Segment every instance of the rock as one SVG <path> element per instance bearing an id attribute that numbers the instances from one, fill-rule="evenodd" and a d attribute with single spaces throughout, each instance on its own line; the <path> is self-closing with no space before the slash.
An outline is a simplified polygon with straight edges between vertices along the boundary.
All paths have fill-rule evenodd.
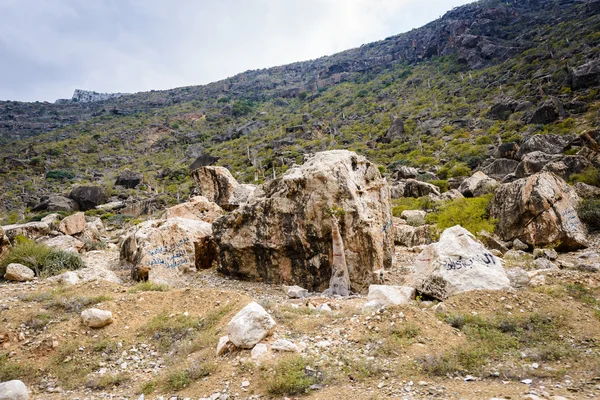
<path id="1" fill-rule="evenodd" d="M 35 240 L 50 234 L 50 227 L 48 224 L 41 222 L 29 222 L 31 223 L 10 225 L 3 226 L 4 233 L 11 241 L 15 239 L 16 236 L 23 236 L 33 240 Z"/>
<path id="2" fill-rule="evenodd" d="M 533 255 L 535 259 L 540 258 L 544 258 L 548 260 L 555 260 L 558 258 L 558 254 L 555 249 L 542 248 L 538 248 L 533 251 Z"/>
<path id="3" fill-rule="evenodd" d="M 316 307 L 316 311 L 319 312 L 321 312 L 332 313 L 333 311 L 329 305 L 325 303 L 324 304 L 320 304 L 320 305 Z"/>
<path id="4" fill-rule="evenodd" d="M 487 114 L 488 118 L 496 120 L 507 120 L 514 111 L 518 103 L 511 99 L 506 99 L 493 104 Z"/>
<path id="5" fill-rule="evenodd" d="M 395 168 L 392 174 L 395 180 L 412 179 L 416 178 L 419 174 L 417 169 L 413 167 L 403 166 L 399 166 Z"/>
<path id="6" fill-rule="evenodd" d="M 404 197 L 405 189 L 405 185 L 404 181 L 402 181 L 394 184 L 395 185 L 390 186 L 390 194 L 392 199 L 397 199 L 402 198 Z"/>
<path id="7" fill-rule="evenodd" d="M 18 380 L 13 380 L 9 381 L 0 383 L 0 400 L 28 400 L 29 398 L 28 391 L 26 385 L 22 381 Z"/>
<path id="8" fill-rule="evenodd" d="M 521 288 L 527 286 L 530 280 L 529 276 L 525 270 L 521 268 L 512 268 L 505 271 L 508 278 L 512 287 L 517 288 Z"/>
<path id="9" fill-rule="evenodd" d="M 283 339 L 279 339 L 271 345 L 271 349 L 274 350 L 286 352 L 299 352 L 300 348 L 295 344 L 288 340 Z"/>
<path id="10" fill-rule="evenodd" d="M 228 336 L 224 336 L 220 338 L 217 346 L 216 355 L 218 357 L 234 351 L 235 349 L 235 345 L 230 341 Z"/>
<path id="11" fill-rule="evenodd" d="M 41 219 L 40 222 L 47 224 L 53 230 L 57 228 L 59 223 L 61 219 L 59 214 L 49 214 Z"/>
<path id="12" fill-rule="evenodd" d="M 596 86 L 600 85 L 600 58 L 588 62 L 572 70 L 572 87 L 575 89 L 582 89 Z"/>
<path id="13" fill-rule="evenodd" d="M 84 211 L 92 209 L 99 205 L 106 203 L 108 200 L 108 196 L 106 192 L 102 187 L 96 186 L 80 186 L 70 191 L 69 197 L 74 200 L 78 203 L 81 210 Z"/>
<path id="14" fill-rule="evenodd" d="M 407 224 L 405 225 L 395 225 L 395 229 L 394 244 L 400 246 L 411 247 L 430 244 L 432 241 L 431 225 L 425 225 L 414 227 Z"/>
<path id="15" fill-rule="evenodd" d="M 512 247 L 514 250 L 518 250 L 525 251 L 529 249 L 529 246 L 517 238 L 518 239 L 514 239 L 512 243 Z"/>
<path id="16" fill-rule="evenodd" d="M 439 302 L 431 307 L 432 312 L 433 311 L 437 314 L 443 314 L 447 313 L 448 309 L 444 302 Z"/>
<path id="17" fill-rule="evenodd" d="M 84 246 L 83 242 L 71 236 L 65 235 L 60 235 L 41 242 L 48 246 L 58 250 L 69 251 L 74 253 L 78 253 Z"/>
<path id="18" fill-rule="evenodd" d="M 442 193 L 439 198 L 441 200 L 452 200 L 460 198 L 464 198 L 464 196 L 456 189 L 451 189 L 446 192 Z"/>
<path id="19" fill-rule="evenodd" d="M 502 185 L 498 188 L 490 206 L 490 216 L 499 220 L 495 231 L 504 241 L 512 241 L 517 238 L 529 246 L 538 247 L 545 247 L 558 244 L 558 250 L 575 250 L 580 248 L 587 247 L 586 231 L 579 219 L 575 208 L 579 202 L 579 198 L 573 189 L 558 177 L 550 173 L 542 172 L 527 178 L 520 179 L 514 182 Z"/>
<path id="20" fill-rule="evenodd" d="M 45 199 L 39 204 L 32 208 L 31 211 L 35 212 L 42 211 L 63 211 L 68 212 L 79 211 L 79 206 L 77 202 L 67 197 L 56 195 L 51 195 Z"/>
<path id="21" fill-rule="evenodd" d="M 269 355 L 269 349 L 267 345 L 258 343 L 260 344 L 258 344 L 252 348 L 251 352 L 251 356 L 252 360 L 259 362 L 260 362 Z"/>
<path id="22" fill-rule="evenodd" d="M 518 156 L 519 146 L 516 142 L 509 142 L 500 144 L 494 153 L 493 156 L 498 159 L 506 159 L 519 160 L 521 156 Z"/>
<path id="23" fill-rule="evenodd" d="M 556 159 L 556 156 L 555 156 L 538 151 L 534 151 L 536 152 L 529 153 L 523 156 L 522 161 L 518 165 L 515 174 L 516 178 L 523 178 L 542 171 L 545 166 L 552 161 Z"/>
<path id="24" fill-rule="evenodd" d="M 74 235 L 82 232 L 85 230 L 86 226 L 85 214 L 82 212 L 77 213 L 66 217 L 59 223 L 58 230 L 66 235 Z"/>
<path id="25" fill-rule="evenodd" d="M 560 114 L 559 110 L 555 102 L 551 101 L 547 101 L 542 104 L 536 108 L 532 114 L 526 119 L 526 124 L 547 124 L 551 123 L 555 121 L 559 118 Z"/>
<path id="26" fill-rule="evenodd" d="M 99 266 L 95 266 L 93 267 L 88 267 L 80 269 L 76 271 L 69 271 L 59 275 L 48 278 L 47 281 L 54 283 L 60 283 L 70 285 L 76 284 L 81 282 L 102 281 L 118 284 L 122 284 L 121 279 L 112 271 Z"/>
<path id="27" fill-rule="evenodd" d="M 143 174 L 129 170 L 125 170 L 120 172 L 115 182 L 115 185 L 122 186 L 126 188 L 134 188 L 141 183 L 143 179 Z"/>
<path id="28" fill-rule="evenodd" d="M 285 286 L 284 284 L 283 288 L 288 297 L 293 298 L 304 298 L 309 296 L 309 294 L 308 290 L 298 286 Z"/>
<path id="29" fill-rule="evenodd" d="M 68 286 L 75 285 L 81 282 L 81 281 L 79 277 L 76 272 L 70 271 L 68 271 L 64 273 L 57 276 L 53 277 L 52 281 L 54 281 L 61 284 L 68 285 Z"/>
<path id="30" fill-rule="evenodd" d="M 600 188 L 586 184 L 582 182 L 577 182 L 574 186 L 574 188 L 578 196 L 582 198 L 600 198 Z"/>
<path id="31" fill-rule="evenodd" d="M 227 334 L 232 343 L 237 347 L 248 349 L 252 348 L 272 332 L 276 324 L 272 317 L 266 312 L 262 306 L 255 302 L 251 302 L 233 317 L 227 327 Z"/>
<path id="32" fill-rule="evenodd" d="M 394 117 L 391 124 L 384 137 L 390 142 L 397 139 L 405 139 L 405 131 L 404 122 L 402 118 Z"/>
<path id="33" fill-rule="evenodd" d="M 571 175 L 583 172 L 585 170 L 590 167 L 592 167 L 592 163 L 582 156 L 576 155 L 570 155 L 568 156 L 564 156 L 557 160 L 553 160 L 547 164 L 543 167 L 542 171 L 552 172 L 567 181 Z"/>
<path id="34" fill-rule="evenodd" d="M 429 183 L 423 182 L 413 179 L 407 179 L 404 183 L 404 197 L 412 197 L 417 198 L 425 196 L 432 194 L 436 196 L 440 196 L 440 192 L 438 187 L 434 185 Z"/>
<path id="35" fill-rule="evenodd" d="M 21 282 L 29 281 L 34 279 L 35 275 L 34 271 L 28 267 L 24 265 L 17 263 L 12 263 L 7 265 L 6 270 L 4 277 L 7 280 Z"/>
<path id="36" fill-rule="evenodd" d="M 85 310 L 81 312 L 81 317 L 85 325 L 91 328 L 100 328 L 110 324 L 113 322 L 113 317 L 111 311 L 102 310 L 95 308 L 91 308 Z"/>
<path id="37" fill-rule="evenodd" d="M 377 302 L 380 306 L 407 304 L 415 297 L 415 289 L 411 287 L 403 286 L 374 285 L 370 285 L 367 299 L 371 302 Z"/>
<path id="38" fill-rule="evenodd" d="M 332 268 L 332 219 L 327 211 L 332 209 L 340 211 L 339 223 L 352 290 L 358 292 L 366 289 L 373 279 L 372 271 L 391 267 L 393 252 L 393 234 L 389 193 L 387 185 L 376 166 L 364 158 L 346 150 L 336 150 L 316 154 L 303 165 L 291 168 L 280 177 L 258 187 L 250 202 L 217 220 L 213 225 L 215 239 L 219 247 L 219 272 L 240 278 L 287 284 L 298 285 L 312 291 L 323 291 L 328 287 Z"/>
<path id="39" fill-rule="evenodd" d="M 566 135 L 544 134 L 537 134 L 528 139 L 525 143 L 521 145 L 517 154 L 517 158 L 520 159 L 526 154 L 538 151 L 547 154 L 561 154 L 570 148 L 572 143 L 577 139 L 577 135 Z"/>
<path id="40" fill-rule="evenodd" d="M 165 219 L 174 218 L 183 218 L 203 221 L 211 224 L 218 218 L 222 216 L 225 212 L 220 206 L 215 203 L 210 201 L 205 196 L 194 196 L 187 202 L 171 207 L 166 210 Z"/>
<path id="41" fill-rule="evenodd" d="M 496 250 L 503 254 L 507 252 L 508 248 L 505 243 L 499 240 L 487 232 L 483 231 L 479 233 L 479 237 L 481 241 L 488 249 L 492 250 Z"/>
<path id="42" fill-rule="evenodd" d="M 416 281 L 416 288 L 423 293 L 442 300 L 453 294 L 475 290 L 498 290 L 507 289 L 510 284 L 509 280 L 504 271 L 501 260 L 489 253 L 475 238 L 469 231 L 458 225 L 443 231 L 439 242 L 427 246 L 416 259 L 414 276 Z"/>
<path id="43" fill-rule="evenodd" d="M 510 159 L 504 158 L 502 159 L 496 159 L 481 168 L 481 172 L 491 177 L 502 179 L 507 175 L 513 173 L 516 169 L 520 162 Z"/>
<path id="44" fill-rule="evenodd" d="M 415 226 L 420 226 L 425 224 L 425 217 L 427 213 L 422 210 L 404 210 L 401 214 L 401 218 L 407 221 L 408 225 Z"/>
<path id="45" fill-rule="evenodd" d="M 228 204 L 225 209 L 229 210 L 236 209 L 249 201 L 256 189 L 256 185 L 246 184 L 240 184 L 234 188 L 232 194 L 228 200 Z"/>
<path id="46" fill-rule="evenodd" d="M 120 256 L 121 261 L 132 264 L 134 268 L 146 267 L 150 269 L 149 280 L 159 284 L 167 284 L 171 286 L 179 286 L 185 282 L 185 274 L 189 272 L 196 272 L 198 268 L 203 269 L 211 266 L 216 256 L 216 249 L 211 238 L 212 230 L 210 224 L 204 221 L 180 218 L 170 218 L 165 220 L 152 220 L 146 221 L 131 229 L 129 233 L 122 242 Z"/>
<path id="47" fill-rule="evenodd" d="M 535 269 L 542 270 L 554 269 L 558 269 L 558 266 L 551 261 L 547 259 L 543 258 L 539 258 L 534 260 L 533 265 Z"/>
<path id="48" fill-rule="evenodd" d="M 200 194 L 212 202 L 216 203 L 225 209 L 229 209 L 229 199 L 233 194 L 234 189 L 239 185 L 227 168 L 215 166 L 206 166 L 197 169 L 192 172 L 192 176 L 200 190 Z"/>
<path id="49" fill-rule="evenodd" d="M 466 197 L 477 197 L 493 192 L 498 185 L 498 182 L 493 179 L 488 177 L 487 175 L 480 171 L 476 172 L 470 177 L 464 180 L 461 184 L 458 190 Z"/>

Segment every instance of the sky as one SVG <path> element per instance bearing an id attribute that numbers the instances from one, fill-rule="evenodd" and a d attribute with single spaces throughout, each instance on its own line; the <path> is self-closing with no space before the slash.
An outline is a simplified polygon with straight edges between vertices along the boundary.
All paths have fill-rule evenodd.
<path id="1" fill-rule="evenodd" d="M 471 2 L 471 0 L 0 0 L 0 100 L 37 101 L 54 101 L 59 98 L 71 98 L 74 89 L 130 93 L 209 83 L 246 71 L 318 58 L 411 30 L 438 18 L 454 7 Z"/>

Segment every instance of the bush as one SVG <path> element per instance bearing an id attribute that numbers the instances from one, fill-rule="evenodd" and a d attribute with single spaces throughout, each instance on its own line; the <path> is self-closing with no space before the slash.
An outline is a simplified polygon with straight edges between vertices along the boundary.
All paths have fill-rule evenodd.
<path id="1" fill-rule="evenodd" d="M 311 385 L 317 383 L 317 377 L 306 375 L 306 368 L 308 364 L 307 360 L 301 356 L 294 356 L 280 360 L 273 369 L 272 373 L 265 374 L 265 378 L 268 392 L 273 395 L 293 395 L 302 393 L 308 390 Z"/>
<path id="2" fill-rule="evenodd" d="M 401 213 L 406 210 L 428 210 L 434 207 L 434 202 L 428 197 L 414 198 L 407 197 L 393 200 L 392 205 L 393 205 L 392 212 L 393 216 L 400 217 Z"/>
<path id="3" fill-rule="evenodd" d="M 445 180 L 429 180 L 428 183 L 432 184 L 438 187 L 439 188 L 441 193 L 447 192 L 449 189 L 449 183 Z"/>
<path id="4" fill-rule="evenodd" d="M 592 230 L 600 230 L 600 199 L 584 199 L 580 204 L 577 210 L 579 218 Z"/>
<path id="5" fill-rule="evenodd" d="M 436 224 L 441 231 L 456 225 L 460 225 L 475 235 L 482 231 L 493 232 L 497 221 L 489 218 L 488 210 L 488 206 L 491 199 L 491 195 L 472 198 L 463 198 L 457 199 L 444 203 L 436 212 L 428 214 L 426 218 L 426 222 Z"/>
<path id="6" fill-rule="evenodd" d="M 581 182 L 585 183 L 589 185 L 600 187 L 600 170 L 591 166 L 580 173 L 575 174 L 571 175 L 569 179 L 571 183 Z"/>
<path id="7" fill-rule="evenodd" d="M 63 170 L 51 170 L 46 173 L 46 179 L 50 179 L 61 180 L 66 179 L 70 180 L 74 178 L 75 176 L 76 175 L 72 172 Z"/>
<path id="8" fill-rule="evenodd" d="M 38 243 L 22 237 L 17 239 L 17 245 L 11 248 L 9 252 L 0 264 L 0 277 L 5 274 L 6 268 L 9 264 L 14 263 L 22 264 L 32 269 L 38 277 L 46 277 L 56 275 L 66 270 L 76 270 L 85 267 L 83 260 L 76 254 L 60 250 L 53 249 L 43 244 Z"/>

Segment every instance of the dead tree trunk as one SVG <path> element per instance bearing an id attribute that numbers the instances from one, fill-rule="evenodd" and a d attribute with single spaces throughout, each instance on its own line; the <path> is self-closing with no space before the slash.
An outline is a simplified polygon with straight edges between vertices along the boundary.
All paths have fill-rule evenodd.
<path id="1" fill-rule="evenodd" d="M 332 214 L 332 247 L 333 253 L 332 272 L 329 289 L 329 295 L 335 295 L 348 296 L 350 293 L 350 281 L 349 274 L 346 262 L 343 240 L 339 230 L 339 224 L 336 216 Z"/>

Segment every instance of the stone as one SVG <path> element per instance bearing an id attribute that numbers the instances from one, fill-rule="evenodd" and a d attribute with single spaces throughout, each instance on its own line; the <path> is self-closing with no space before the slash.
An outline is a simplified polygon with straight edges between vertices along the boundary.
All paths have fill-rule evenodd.
<path id="1" fill-rule="evenodd" d="M 518 161 L 511 159 L 504 158 L 502 159 L 495 159 L 490 163 L 484 166 L 480 169 L 483 173 L 493 178 L 502 179 L 509 174 L 514 173 L 519 163 Z"/>
<path id="2" fill-rule="evenodd" d="M 303 288 L 296 285 L 292 286 L 285 286 L 284 284 L 283 289 L 287 296 L 291 298 L 302 298 L 309 297 L 309 293 L 308 290 Z"/>
<path id="3" fill-rule="evenodd" d="M 80 278 L 79 277 L 76 272 L 72 271 L 68 271 L 64 273 L 56 276 L 55 276 L 53 280 L 52 281 L 69 286 L 74 285 L 75 285 L 81 282 Z"/>
<path id="4" fill-rule="evenodd" d="M 460 198 L 464 198 L 463 194 L 458 191 L 458 189 L 451 189 L 439 195 L 439 200 L 447 201 L 448 200 L 452 200 Z"/>
<path id="5" fill-rule="evenodd" d="M 517 238 L 518 239 L 514 239 L 512 243 L 512 247 L 514 250 L 518 250 L 525 251 L 529 249 L 529 246 Z"/>
<path id="6" fill-rule="evenodd" d="M 258 187 L 250 202 L 217 220 L 213 225 L 214 236 L 219 248 L 218 270 L 222 273 L 244 279 L 291 285 L 298 285 L 311 291 L 322 291 L 328 288 L 332 270 L 332 225 L 331 210 L 340 211 L 339 224 L 352 291 L 359 292 L 366 289 L 373 279 L 373 271 L 391 267 L 393 254 L 393 233 L 389 189 L 376 166 L 365 158 L 345 150 L 335 150 L 314 154 L 304 165 L 292 167 L 281 176 Z"/>
<path id="7" fill-rule="evenodd" d="M 427 213 L 422 210 L 404 210 L 401 214 L 401 218 L 407 221 L 408 225 L 415 226 L 420 226 L 425 224 L 425 218 Z"/>
<path id="8" fill-rule="evenodd" d="M 405 189 L 405 185 L 404 181 L 402 181 L 394 184 L 390 186 L 390 195 L 392 199 L 399 199 L 404 197 Z"/>
<path id="9" fill-rule="evenodd" d="M 234 351 L 235 349 L 235 345 L 230 341 L 228 336 L 224 336 L 219 339 L 219 340 L 216 351 L 216 357 L 221 356 Z"/>
<path id="10" fill-rule="evenodd" d="M 407 179 L 404 183 L 404 197 L 410 197 L 417 198 L 430 195 L 440 196 L 440 192 L 438 187 L 432 184 L 426 182 L 422 182 L 414 179 Z"/>
<path id="11" fill-rule="evenodd" d="M 230 340 L 237 348 L 251 349 L 266 337 L 271 334 L 276 324 L 272 317 L 266 312 L 262 306 L 255 302 L 251 302 L 235 315 L 228 325 L 226 330 Z"/>
<path id="12" fill-rule="evenodd" d="M 122 284 L 122 280 L 116 275 L 114 271 L 98 266 L 88 267 L 80 269 L 76 271 L 69 271 L 59 275 L 49 278 L 47 281 L 68 284 L 76 284 L 80 282 L 100 281 L 109 282 L 117 284 Z M 76 275 L 78 280 L 73 278 L 72 273 Z"/>
<path id="13" fill-rule="evenodd" d="M 425 225 L 414 227 L 407 224 L 402 225 L 395 225 L 395 230 L 394 243 L 399 246 L 412 247 L 426 245 L 432 243 L 432 233 L 430 225 Z"/>
<path id="14" fill-rule="evenodd" d="M 555 102 L 551 101 L 546 101 L 537 107 L 533 112 L 526 120 L 526 124 L 548 124 L 553 122 L 557 120 L 560 116 L 560 112 Z"/>
<path id="15" fill-rule="evenodd" d="M 578 155 L 567 155 L 569 156 L 564 156 L 550 162 L 543 167 L 542 171 L 546 171 L 551 172 L 559 176 L 565 180 L 569 180 L 571 175 L 580 173 L 589 168 L 592 167 L 592 163 L 582 156 Z"/>
<path id="16" fill-rule="evenodd" d="M 498 185 L 497 181 L 489 177 L 484 173 L 480 171 L 477 171 L 470 177 L 464 180 L 461 184 L 458 190 L 466 197 L 478 197 L 493 192 Z"/>
<path id="17" fill-rule="evenodd" d="M 141 173 L 132 171 L 127 169 L 119 173 L 114 185 L 122 186 L 126 188 L 134 188 L 140 184 L 143 180 L 143 176 Z"/>
<path id="18" fill-rule="evenodd" d="M 408 179 L 412 179 L 416 178 L 419 174 L 417 169 L 413 167 L 403 166 L 399 166 L 395 168 L 392 174 L 392 176 L 397 180 Z"/>
<path id="19" fill-rule="evenodd" d="M 582 89 L 596 86 L 600 85 L 600 58 L 590 61 L 578 67 L 573 69 L 571 73 L 572 81 L 572 85 L 574 89 Z"/>
<path id="20" fill-rule="evenodd" d="M 538 151 L 535 151 L 530 153 L 525 154 L 515 170 L 515 178 L 521 178 L 526 177 L 542 171 L 545 166 L 552 161 L 557 159 L 557 156 L 552 155 Z"/>
<path id="21" fill-rule="evenodd" d="M 329 305 L 325 303 L 324 303 L 322 304 L 321 304 L 316 307 L 316 311 L 321 312 L 332 313 L 333 311 Z"/>
<path id="22" fill-rule="evenodd" d="M 32 212 L 47 211 L 53 212 L 58 211 L 71 212 L 75 211 L 79 211 L 79 206 L 77 202 L 67 197 L 63 196 L 55 195 L 51 195 L 46 198 L 40 203 L 35 206 L 31 209 Z"/>
<path id="23" fill-rule="evenodd" d="M 435 312 L 437 314 L 443 314 L 447 313 L 448 309 L 448 307 L 443 302 L 439 302 L 431 307 L 431 310 Z"/>
<path id="24" fill-rule="evenodd" d="M 288 340 L 283 339 L 279 339 L 272 343 L 271 345 L 271 349 L 274 350 L 286 352 L 299 352 L 300 348 L 295 344 Z"/>
<path id="25" fill-rule="evenodd" d="M 205 221 L 180 218 L 170 218 L 165 220 L 152 220 L 146 221 L 131 229 L 121 244 L 120 259 L 123 263 L 128 263 L 134 268 L 149 268 L 148 280 L 158 284 L 165 284 L 176 287 L 184 284 L 186 280 L 186 274 L 210 267 L 216 256 L 216 248 L 212 240 L 212 232 L 211 225 Z"/>
<path id="26" fill-rule="evenodd" d="M 18 380 L 13 380 L 9 381 L 0 383 L 0 400 L 28 400 L 29 396 L 28 391 L 26 385 L 22 381 Z"/>
<path id="27" fill-rule="evenodd" d="M 516 107 L 518 103 L 511 99 L 504 99 L 495 103 L 494 103 L 490 109 L 487 113 L 487 117 L 491 119 L 498 120 L 507 120 L 512 113 L 514 112 Z"/>
<path id="28" fill-rule="evenodd" d="M 558 258 L 558 254 L 555 249 L 543 248 L 537 248 L 533 250 L 533 255 L 535 259 L 542 258 L 544 258 L 552 261 L 557 259 Z"/>
<path id="29" fill-rule="evenodd" d="M 521 158 L 517 156 L 519 149 L 519 145 L 514 142 L 510 142 L 506 143 L 503 143 L 499 145 L 493 155 L 496 159 L 507 159 L 518 160 Z"/>
<path id="30" fill-rule="evenodd" d="M 173 218 L 183 218 L 203 221 L 211 224 L 218 218 L 222 216 L 225 212 L 220 206 L 215 203 L 210 201 L 205 196 L 196 196 L 184 203 L 171 207 L 166 210 L 165 217 L 166 219 Z"/>
<path id="31" fill-rule="evenodd" d="M 85 214 L 82 211 L 77 213 L 66 217 L 59 223 L 58 230 L 65 235 L 74 235 L 83 232 L 86 226 Z"/>
<path id="32" fill-rule="evenodd" d="M 483 231 L 479 233 L 479 239 L 486 247 L 491 250 L 496 250 L 500 252 L 500 254 L 505 254 L 508 250 L 508 248 L 505 243 L 504 243 L 492 235 L 487 232 Z"/>
<path id="33" fill-rule="evenodd" d="M 99 205 L 106 203 L 108 200 L 108 196 L 106 192 L 103 187 L 97 186 L 80 186 L 70 191 L 69 197 L 74 200 L 79 204 L 80 210 L 84 211 L 92 209 Z"/>
<path id="34" fill-rule="evenodd" d="M 259 362 L 260 362 L 269 355 L 269 349 L 267 345 L 260 343 L 254 346 L 251 351 L 251 356 L 252 360 Z"/>
<path id="35" fill-rule="evenodd" d="M 588 246 L 585 228 L 578 218 L 576 209 L 579 199 L 573 188 L 566 184 L 562 179 L 551 173 L 544 172 L 507 184 L 502 184 L 497 190 L 490 206 L 490 216 L 498 220 L 496 232 L 502 240 L 511 241 L 518 239 L 529 246 L 540 247 L 556 246 L 558 250 L 575 250 Z"/>
<path id="36" fill-rule="evenodd" d="M 250 200 L 254 193 L 256 189 L 256 185 L 246 184 L 240 184 L 234 188 L 232 193 L 228 200 L 227 210 L 235 209 L 246 203 Z"/>
<path id="37" fill-rule="evenodd" d="M 4 277 L 6 280 L 13 281 L 21 282 L 30 281 L 34 279 L 35 275 L 34 271 L 28 267 L 24 265 L 17 263 L 11 263 L 6 266 L 6 271 Z"/>
<path id="38" fill-rule="evenodd" d="M 225 209 L 229 209 L 229 199 L 233 194 L 234 189 L 239 185 L 228 169 L 224 167 L 214 166 L 207 166 L 196 169 L 192 172 L 192 176 L 198 186 L 201 195 Z"/>
<path id="39" fill-rule="evenodd" d="M 49 214 L 41 219 L 40 222 L 44 223 L 49 225 L 52 230 L 56 229 L 61 220 L 59 214 Z"/>
<path id="40" fill-rule="evenodd" d="M 415 296 L 415 290 L 413 287 L 401 286 L 377 285 L 370 285 L 367 299 L 370 302 L 377 302 L 382 306 L 408 304 Z"/>
<path id="41" fill-rule="evenodd" d="M 81 241 L 71 236 L 65 235 L 57 236 L 41 242 L 46 245 L 55 249 L 77 253 L 84 247 L 84 243 Z"/>
<path id="42" fill-rule="evenodd" d="M 574 188 L 578 196 L 582 198 L 600 198 L 600 188 L 598 187 L 592 186 L 582 182 L 577 182 L 574 186 Z"/>
<path id="43" fill-rule="evenodd" d="M 527 286 L 530 280 L 529 276 L 525 270 L 521 268 L 517 267 L 518 268 L 512 268 L 505 271 L 508 278 L 512 287 L 517 288 L 522 288 Z"/>
<path id="44" fill-rule="evenodd" d="M 16 236 L 23 236 L 29 239 L 34 240 L 41 238 L 50 234 L 50 227 L 48 224 L 41 222 L 29 222 L 31 223 L 9 225 L 3 226 L 4 233 L 9 240 L 14 240 Z"/>
<path id="45" fill-rule="evenodd" d="M 403 119 L 398 117 L 394 116 L 391 124 L 385 135 L 387 142 L 390 142 L 397 139 L 404 139 L 406 138 L 405 134 L 405 130 L 404 123 Z"/>
<path id="46" fill-rule="evenodd" d="M 538 258 L 533 261 L 533 265 L 534 269 L 542 270 L 553 269 L 558 269 L 558 266 L 551 261 L 547 259 L 543 258 Z"/>
<path id="47" fill-rule="evenodd" d="M 538 151 L 550 155 L 561 154 L 570 148 L 573 142 L 577 139 L 577 135 L 567 135 L 545 134 L 539 134 L 531 136 L 525 143 L 523 143 L 520 147 L 517 154 L 517 158 L 520 159 L 526 154 Z"/>
<path id="48" fill-rule="evenodd" d="M 81 316 L 83 323 L 87 326 L 91 328 L 101 328 L 110 324 L 113 323 L 113 317 L 110 311 L 103 310 L 95 308 L 91 308 L 85 310 L 81 312 Z"/>
<path id="49" fill-rule="evenodd" d="M 438 243 L 431 244 L 424 249 L 416 259 L 414 272 L 416 289 L 441 301 L 454 294 L 476 290 L 499 290 L 506 289 L 511 285 L 504 271 L 501 260 L 490 253 L 480 244 L 470 232 L 460 226 L 455 226 L 444 230 Z"/>

